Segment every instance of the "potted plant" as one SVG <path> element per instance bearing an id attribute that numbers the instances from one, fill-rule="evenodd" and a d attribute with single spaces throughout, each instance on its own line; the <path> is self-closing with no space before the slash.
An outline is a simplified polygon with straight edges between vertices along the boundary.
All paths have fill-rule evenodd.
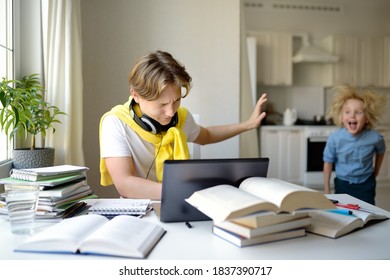
<path id="1" fill-rule="evenodd" d="M 44 98 L 44 91 L 39 80 L 38 74 L 33 74 L 23 77 L 21 80 L 8 80 L 3 77 L 0 87 L 0 127 L 11 141 L 16 136 L 20 139 L 31 140 L 28 148 L 13 149 L 13 164 L 15 168 L 30 168 L 50 166 L 54 164 L 54 149 L 45 147 L 45 139 L 48 129 L 52 128 L 53 134 L 55 131 L 54 123 L 60 123 L 58 115 L 66 114 L 57 107 L 50 105 Z M 42 137 L 42 143 L 41 147 L 36 147 L 36 139 L 39 133 Z"/>

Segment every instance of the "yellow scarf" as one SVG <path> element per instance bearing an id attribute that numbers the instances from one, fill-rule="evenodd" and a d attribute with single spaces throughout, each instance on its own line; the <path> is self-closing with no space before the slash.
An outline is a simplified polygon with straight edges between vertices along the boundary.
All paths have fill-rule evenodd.
<path id="1" fill-rule="evenodd" d="M 169 128 L 168 131 L 162 133 L 162 135 L 156 135 L 141 128 L 133 119 L 130 115 L 129 108 L 132 97 L 130 97 L 129 101 L 122 105 L 117 105 L 108 112 L 103 115 L 100 121 L 99 138 L 101 140 L 101 127 L 103 119 L 108 115 L 114 115 L 124 122 L 140 136 L 144 140 L 155 145 L 156 167 L 156 172 L 158 181 L 161 182 L 163 173 L 163 164 L 165 160 L 172 159 L 189 159 L 189 154 L 186 135 L 182 129 L 187 116 L 188 111 L 181 106 L 178 110 L 178 124 L 174 127 Z M 112 179 L 107 169 L 104 158 L 100 158 L 101 185 L 105 186 L 112 185 L 113 183 Z"/>

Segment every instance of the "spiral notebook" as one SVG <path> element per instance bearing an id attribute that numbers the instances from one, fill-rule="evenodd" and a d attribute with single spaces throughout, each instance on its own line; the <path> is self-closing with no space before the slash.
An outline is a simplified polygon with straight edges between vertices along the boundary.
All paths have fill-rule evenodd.
<path id="1" fill-rule="evenodd" d="M 48 180 L 60 178 L 73 175 L 84 174 L 90 169 L 84 166 L 64 165 L 56 165 L 58 166 L 53 166 L 37 168 L 23 169 L 15 169 L 15 168 L 10 171 L 10 177 L 15 179 L 29 181 L 35 181 Z"/>
<path id="2" fill-rule="evenodd" d="M 92 205 L 89 209 L 89 213 L 102 215 L 106 216 L 127 215 L 144 216 L 150 209 L 150 199 L 139 199 L 117 198 L 119 199 L 113 198 L 107 198 L 105 199 L 96 199 L 87 201 L 89 205 Z"/>

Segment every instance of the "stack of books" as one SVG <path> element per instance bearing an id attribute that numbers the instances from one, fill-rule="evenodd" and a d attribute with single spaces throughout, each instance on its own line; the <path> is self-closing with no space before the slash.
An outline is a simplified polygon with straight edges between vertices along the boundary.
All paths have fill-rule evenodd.
<path id="1" fill-rule="evenodd" d="M 40 189 L 38 206 L 36 218 L 43 220 L 50 220 L 66 218 L 79 214 L 85 210 L 86 204 L 79 201 L 86 199 L 96 197 L 87 182 L 87 174 L 88 168 L 83 166 L 65 165 L 58 165 L 49 167 L 25 169 L 12 169 L 9 177 L 0 179 L 0 184 L 9 185 L 38 185 Z"/>
<path id="2" fill-rule="evenodd" d="M 381 213 L 379 208 L 367 209 L 361 207 L 355 204 L 349 204 L 345 205 L 337 204 L 337 209 L 319 210 L 303 210 L 292 213 L 275 213 L 266 211 L 214 224 L 213 229 L 214 234 L 240 247 L 268 242 L 275 241 L 304 236 L 306 232 L 312 233 L 331 238 L 338 238 L 354 231 L 365 227 L 369 224 L 379 222 L 390 218 L 385 213 Z"/>
<path id="3" fill-rule="evenodd" d="M 311 218 L 309 214 L 309 209 L 335 209 L 336 207 L 325 195 L 315 190 L 273 178 L 251 177 L 242 181 L 239 186 L 225 185 L 219 185 L 194 192 L 186 201 L 193 206 L 208 216 L 214 221 L 213 230 L 214 234 L 240 247 L 274 241 L 304 236 L 306 232 L 305 228 L 311 224 Z"/>
<path id="4" fill-rule="evenodd" d="M 266 212 L 250 215 L 240 218 L 213 224 L 213 233 L 217 236 L 237 246 L 242 247 L 264 243 L 300 237 L 306 236 L 305 227 L 311 224 L 311 219 L 308 212 L 284 213 L 277 214 L 273 212 Z"/>

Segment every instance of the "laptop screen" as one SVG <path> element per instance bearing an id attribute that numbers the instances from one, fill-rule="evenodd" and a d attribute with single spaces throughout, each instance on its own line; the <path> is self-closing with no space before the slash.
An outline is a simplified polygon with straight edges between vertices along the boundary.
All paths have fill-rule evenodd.
<path id="1" fill-rule="evenodd" d="M 164 162 L 161 203 L 160 210 L 160 220 L 163 222 L 179 222 L 208 220 L 211 219 L 185 201 L 185 199 L 191 196 L 195 191 L 221 184 L 229 184 L 238 187 L 243 180 L 249 177 L 266 177 L 269 163 L 269 158 L 236 158 L 234 159 L 203 159 L 181 160 L 168 160 Z"/>

